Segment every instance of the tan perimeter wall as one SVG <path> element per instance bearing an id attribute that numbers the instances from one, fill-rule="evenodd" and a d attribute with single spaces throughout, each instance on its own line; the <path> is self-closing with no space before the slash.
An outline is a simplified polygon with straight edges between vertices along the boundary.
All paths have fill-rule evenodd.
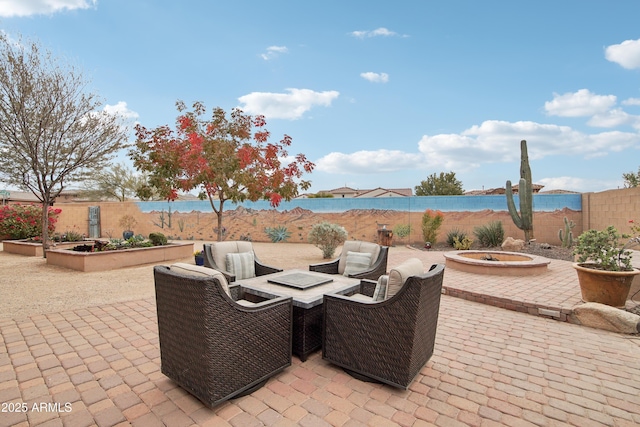
<path id="1" fill-rule="evenodd" d="M 411 225 L 411 235 L 404 239 L 394 236 L 394 244 L 424 244 L 421 229 L 422 213 L 368 209 L 354 209 L 338 213 L 316 213 L 298 207 L 289 211 L 263 210 L 251 210 L 240 207 L 224 213 L 223 222 L 226 240 L 239 240 L 244 237 L 250 237 L 252 241 L 268 242 L 269 238 L 263 230 L 267 227 L 285 226 L 291 234 L 289 242 L 307 242 L 307 236 L 312 226 L 320 221 L 328 221 L 345 227 L 350 239 L 377 241 L 378 231 L 383 225 L 392 230 L 397 225 Z M 216 240 L 216 213 L 194 211 L 188 212 L 172 211 L 170 217 L 167 211 L 142 213 L 135 202 L 103 202 L 99 203 L 62 203 L 55 206 L 62 209 L 56 231 L 74 230 L 89 235 L 89 207 L 99 205 L 101 213 L 101 238 L 121 238 L 123 229 L 117 224 L 123 215 L 133 215 L 137 220 L 137 225 L 133 231 L 146 236 L 152 232 L 163 232 L 169 239 Z M 464 231 L 473 239 L 474 227 L 485 225 L 492 221 L 501 221 L 505 230 L 505 237 L 524 238 L 523 232 L 515 227 L 507 211 L 484 210 L 477 212 L 444 212 L 444 221 L 439 231 L 438 242 L 445 242 L 448 230 L 457 229 Z M 573 233 L 576 237 L 582 229 L 582 212 L 564 209 L 551 212 L 535 212 L 534 217 L 534 233 L 538 242 L 546 242 L 553 245 L 559 245 L 558 230 L 562 228 L 564 216 L 576 223 Z"/>
<path id="2" fill-rule="evenodd" d="M 585 230 L 590 229 L 603 229 L 610 225 L 615 226 L 621 234 L 630 232 L 629 225 L 629 220 L 634 220 L 640 223 L 640 187 L 635 188 L 619 189 L 606 191 L 595 193 L 586 193 L 582 195 L 583 219 Z"/>

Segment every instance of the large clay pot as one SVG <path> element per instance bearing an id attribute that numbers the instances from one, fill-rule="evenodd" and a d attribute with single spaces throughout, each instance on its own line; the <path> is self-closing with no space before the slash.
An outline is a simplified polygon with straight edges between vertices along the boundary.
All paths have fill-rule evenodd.
<path id="1" fill-rule="evenodd" d="M 599 303 L 620 308 L 624 308 L 634 276 L 640 274 L 640 270 L 635 269 L 632 271 L 607 271 L 589 268 L 590 263 L 574 263 L 573 266 L 577 272 L 583 301 Z"/>

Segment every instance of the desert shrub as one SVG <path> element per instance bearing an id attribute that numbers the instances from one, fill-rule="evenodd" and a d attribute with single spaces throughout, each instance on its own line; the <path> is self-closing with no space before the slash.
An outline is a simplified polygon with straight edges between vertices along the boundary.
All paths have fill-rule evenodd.
<path id="1" fill-rule="evenodd" d="M 154 246 L 158 246 L 165 245 L 169 242 L 167 238 L 163 233 L 157 232 L 153 232 L 149 234 L 149 239 L 152 243 Z"/>
<path id="2" fill-rule="evenodd" d="M 428 208 L 423 215 L 422 220 L 422 227 L 423 237 L 425 242 L 429 242 L 433 245 L 435 245 L 437 241 L 438 230 L 442 224 L 444 217 L 443 213 L 439 211 L 434 211 Z"/>
<path id="3" fill-rule="evenodd" d="M 503 226 L 501 221 L 494 221 L 487 224 L 488 225 L 479 226 L 474 229 L 474 234 L 480 244 L 484 247 L 491 247 L 500 246 L 504 239 L 504 231 Z"/>
<path id="4" fill-rule="evenodd" d="M 470 238 L 465 235 L 461 240 L 457 235 L 454 239 L 453 247 L 457 250 L 469 250 L 474 242 Z"/>
<path id="5" fill-rule="evenodd" d="M 347 232 L 342 226 L 324 221 L 313 225 L 308 236 L 308 241 L 321 249 L 323 254 L 323 258 L 326 259 L 333 257 L 336 248 L 341 244 L 345 242 L 348 236 Z"/>
<path id="6" fill-rule="evenodd" d="M 291 236 L 291 232 L 288 231 L 286 227 L 281 225 L 276 227 L 266 227 L 265 232 L 270 239 L 272 243 L 285 242 Z"/>
<path id="7" fill-rule="evenodd" d="M 83 241 L 86 236 L 78 230 L 78 227 L 74 225 L 71 230 L 67 230 L 62 233 L 57 233 L 57 232 L 52 235 L 52 240 L 56 242 L 76 242 Z"/>
<path id="8" fill-rule="evenodd" d="M 38 205 L 25 205 L 16 204 L 10 205 L 0 206 L 0 237 L 4 236 L 13 239 L 24 239 L 37 237 L 41 237 L 42 225 L 42 207 Z M 61 209 L 48 208 L 48 229 L 50 235 L 55 231 L 55 225 L 58 216 L 61 212 Z"/>
<path id="9" fill-rule="evenodd" d="M 457 228 L 456 228 L 449 230 L 446 237 L 446 241 L 447 245 L 451 247 L 455 247 L 455 239 L 457 238 L 460 242 L 464 240 L 467 236 L 466 232 Z"/>
<path id="10" fill-rule="evenodd" d="M 403 239 L 409 236 L 411 231 L 411 226 L 408 224 L 396 224 L 398 225 L 394 226 L 393 231 L 394 235 L 401 239 Z"/>

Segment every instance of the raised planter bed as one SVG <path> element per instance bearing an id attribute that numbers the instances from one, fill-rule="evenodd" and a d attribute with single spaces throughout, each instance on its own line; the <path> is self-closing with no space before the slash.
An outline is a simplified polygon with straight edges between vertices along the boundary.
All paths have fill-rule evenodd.
<path id="1" fill-rule="evenodd" d="M 4 252 L 29 256 L 36 256 L 43 257 L 43 252 L 42 243 L 20 240 L 4 240 L 2 243 Z M 84 242 L 55 242 L 55 246 L 49 249 L 58 249 L 71 248 Z"/>
<path id="2" fill-rule="evenodd" d="M 47 264 L 86 272 L 112 270 L 139 265 L 184 259 L 193 257 L 194 245 L 192 242 L 187 243 L 181 242 L 179 243 L 170 243 L 166 245 L 150 247 L 107 251 L 99 252 L 78 252 L 62 249 L 56 249 L 47 251 Z"/>

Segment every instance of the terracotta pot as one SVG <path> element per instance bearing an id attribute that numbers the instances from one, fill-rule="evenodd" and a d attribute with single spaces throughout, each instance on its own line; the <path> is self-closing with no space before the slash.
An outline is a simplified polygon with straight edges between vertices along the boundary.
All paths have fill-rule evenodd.
<path id="1" fill-rule="evenodd" d="M 632 271 L 607 271 L 589 268 L 590 263 L 574 263 L 573 266 L 577 271 L 583 301 L 599 303 L 620 308 L 624 308 L 634 276 L 640 274 L 640 270 L 636 269 Z"/>

